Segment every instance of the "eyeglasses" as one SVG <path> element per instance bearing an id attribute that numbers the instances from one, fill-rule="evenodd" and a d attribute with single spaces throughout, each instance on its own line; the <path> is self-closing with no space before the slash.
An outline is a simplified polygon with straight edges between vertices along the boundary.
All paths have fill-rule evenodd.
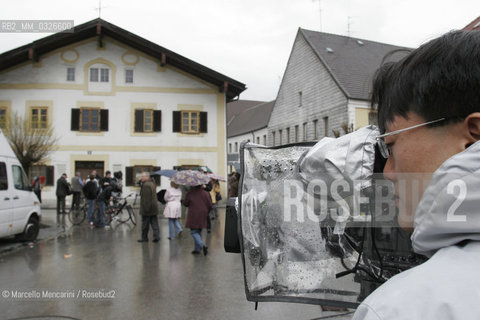
<path id="1" fill-rule="evenodd" d="M 413 129 L 431 124 L 446 120 L 446 118 L 443 118 L 435 120 L 419 124 L 409 127 L 383 134 L 376 137 L 380 152 L 382 156 L 386 159 L 388 159 L 391 154 L 391 152 L 389 147 L 386 143 L 384 138 L 388 136 L 396 135 L 396 134 Z"/>

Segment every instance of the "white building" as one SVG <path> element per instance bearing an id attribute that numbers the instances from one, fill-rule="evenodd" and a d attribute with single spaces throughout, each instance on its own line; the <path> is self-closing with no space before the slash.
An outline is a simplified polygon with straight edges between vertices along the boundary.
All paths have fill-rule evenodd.
<path id="1" fill-rule="evenodd" d="M 247 100 L 240 100 L 238 101 L 229 103 L 227 107 L 228 108 L 234 107 L 236 103 L 240 106 L 248 106 L 239 113 L 232 116 L 227 125 L 228 149 L 227 149 L 229 172 L 236 171 L 239 169 L 239 150 L 241 143 L 245 141 L 263 145 L 267 145 L 268 124 L 275 101 L 265 102 L 259 102 L 255 104 Z"/>
<path id="2" fill-rule="evenodd" d="M 55 199 L 55 181 L 64 171 L 71 178 L 77 170 L 85 177 L 93 168 L 102 175 L 106 171 L 123 171 L 126 189 L 134 189 L 136 175 L 142 171 L 150 171 L 188 166 L 207 166 L 220 175 L 226 176 L 226 103 L 236 97 L 245 89 L 245 85 L 100 19 L 96 19 L 76 27 L 73 33 L 58 33 L 0 55 L 0 125 L 5 125 L 10 113 L 17 112 L 39 127 L 52 125 L 60 140 L 55 150 L 48 159 L 32 168 L 31 175 L 42 175 L 47 177 L 47 183 L 43 190 L 42 198 L 49 200 Z M 169 180 L 164 178 L 159 181 L 162 188 L 166 188 Z"/>

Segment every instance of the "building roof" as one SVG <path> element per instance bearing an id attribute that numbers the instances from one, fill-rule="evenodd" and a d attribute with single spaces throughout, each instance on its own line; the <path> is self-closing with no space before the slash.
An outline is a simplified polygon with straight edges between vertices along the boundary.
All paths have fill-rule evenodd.
<path id="1" fill-rule="evenodd" d="M 227 125 L 231 122 L 233 118 L 247 109 L 260 104 L 265 103 L 265 101 L 247 100 L 237 100 L 227 103 L 227 109 L 226 113 Z"/>
<path id="2" fill-rule="evenodd" d="M 478 17 L 462 29 L 465 30 L 469 31 L 474 30 L 480 30 L 480 16 Z"/>
<path id="3" fill-rule="evenodd" d="M 221 92 L 226 92 L 227 100 L 232 100 L 246 89 L 246 85 L 184 57 L 156 44 L 119 27 L 104 20 L 98 18 L 74 27 L 73 32 L 65 32 L 57 33 L 4 53 L 0 55 L 0 71 L 30 60 L 38 61 L 41 56 L 51 51 L 77 42 L 88 38 L 97 37 L 101 45 L 103 36 L 107 36 L 126 44 L 155 58 L 163 65 L 168 64 L 186 72 L 212 84 L 218 87 Z"/>
<path id="4" fill-rule="evenodd" d="M 254 131 L 262 129 L 267 127 L 275 102 L 275 100 L 272 101 L 261 103 L 247 109 L 242 112 L 233 118 L 233 120 L 228 124 L 227 129 L 227 137 L 233 137 L 244 134 Z"/>
<path id="5" fill-rule="evenodd" d="M 372 41 L 308 30 L 299 28 L 299 32 L 301 33 L 330 73 L 338 85 L 344 92 L 348 98 L 363 100 L 369 100 L 371 88 L 371 81 L 375 72 L 382 63 L 385 56 L 392 52 L 396 52 L 390 56 L 388 60 L 397 60 L 406 55 L 411 49 Z"/>

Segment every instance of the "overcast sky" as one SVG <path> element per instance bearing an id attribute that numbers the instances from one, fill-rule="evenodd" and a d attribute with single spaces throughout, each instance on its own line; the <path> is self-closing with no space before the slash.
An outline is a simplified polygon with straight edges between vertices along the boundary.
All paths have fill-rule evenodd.
<path id="1" fill-rule="evenodd" d="M 415 47 L 450 30 L 462 28 L 480 15 L 480 0 L 474 0 L 186 0 L 102 0 L 101 18 L 188 58 L 246 84 L 248 89 L 241 95 L 241 99 L 269 101 L 275 99 L 290 53 L 294 39 L 299 27 L 311 30 L 320 31 L 403 46 Z M 13 19 L 57 19 L 74 20 L 75 26 L 98 17 L 99 0 L 16 0 L 1 2 L 0 20 Z M 49 35 L 28 33 L 0 33 L 0 52 L 4 52 Z"/>

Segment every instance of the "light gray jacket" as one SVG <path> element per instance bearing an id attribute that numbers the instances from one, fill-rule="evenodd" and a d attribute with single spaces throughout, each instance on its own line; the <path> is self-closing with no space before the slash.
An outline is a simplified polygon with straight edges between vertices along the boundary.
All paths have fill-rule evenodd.
<path id="1" fill-rule="evenodd" d="M 454 319 L 480 319 L 480 145 L 479 141 L 464 151 L 448 159 L 434 174 L 416 210 L 414 224 L 414 231 L 411 238 L 415 252 L 431 257 L 428 261 L 421 265 L 399 274 L 388 281 L 371 294 L 359 307 L 354 316 L 353 320 L 368 319 L 383 320 L 412 319 L 431 320 Z"/>

